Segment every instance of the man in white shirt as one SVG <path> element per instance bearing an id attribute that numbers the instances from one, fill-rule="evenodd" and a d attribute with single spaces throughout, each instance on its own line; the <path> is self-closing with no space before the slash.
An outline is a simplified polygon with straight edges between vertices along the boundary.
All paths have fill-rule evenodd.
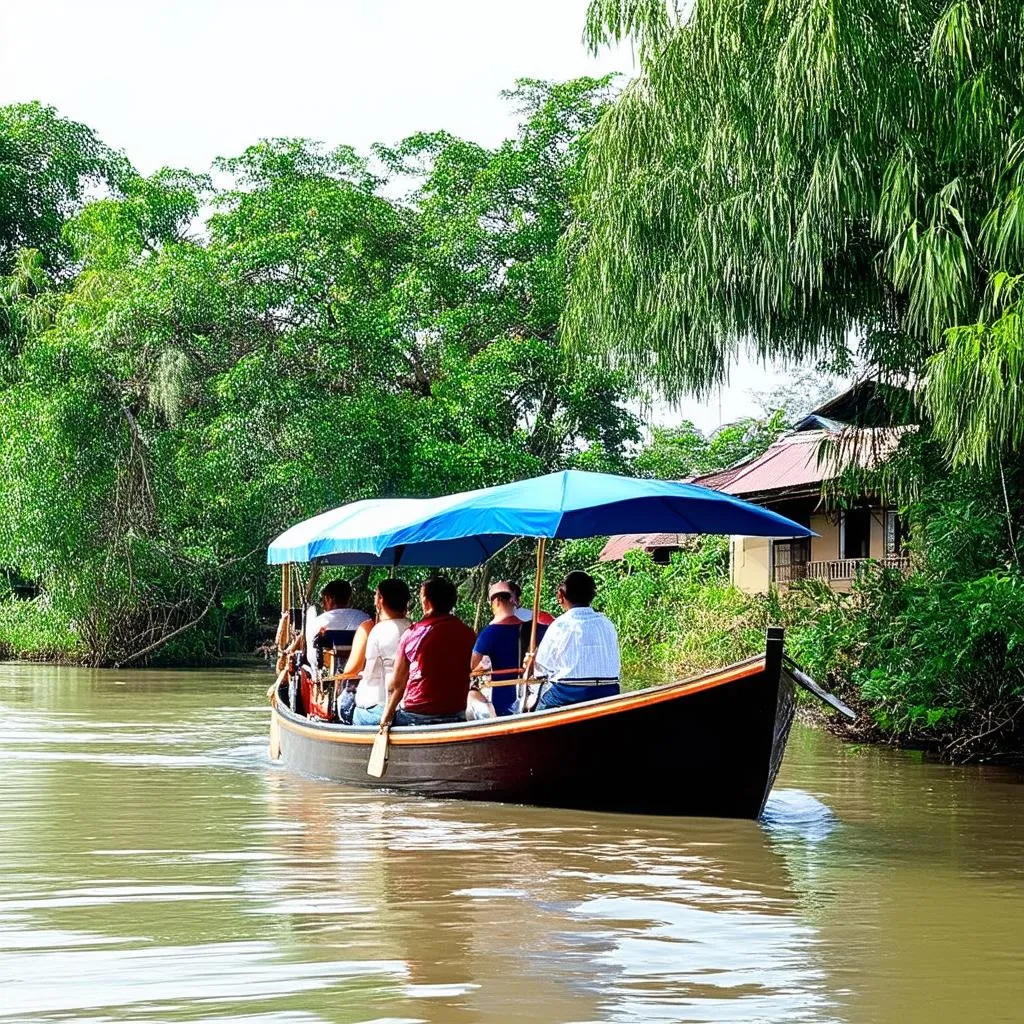
<path id="1" fill-rule="evenodd" d="M 614 626 L 608 618 L 591 607 L 596 591 L 595 580 L 584 571 L 570 572 L 558 590 L 558 602 L 565 611 L 548 628 L 538 647 L 534 664 L 535 675 L 546 680 L 536 710 L 543 710 L 595 699 L 619 693 L 620 658 L 617 634 Z"/>
<path id="2" fill-rule="evenodd" d="M 305 656 L 314 673 L 314 678 L 318 678 L 319 663 L 315 643 L 317 636 L 323 633 L 334 634 L 334 646 L 347 656 L 346 648 L 350 649 L 355 632 L 361 623 L 368 620 L 371 616 L 360 610 L 349 607 L 352 590 L 348 581 L 339 579 L 327 583 L 320 592 L 320 603 L 323 610 L 319 615 L 312 606 L 306 611 Z"/>
<path id="3" fill-rule="evenodd" d="M 514 610 L 513 614 L 521 621 L 528 622 L 532 619 L 532 609 L 521 607 L 522 588 L 516 581 L 508 581 L 508 585 L 514 601 Z"/>

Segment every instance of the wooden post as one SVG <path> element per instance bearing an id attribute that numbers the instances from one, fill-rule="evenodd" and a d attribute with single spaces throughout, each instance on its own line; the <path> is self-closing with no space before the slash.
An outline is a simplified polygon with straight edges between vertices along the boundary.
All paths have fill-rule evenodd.
<path id="1" fill-rule="evenodd" d="M 484 606 L 487 600 L 487 594 L 491 573 L 491 560 L 489 557 L 483 564 L 480 571 L 479 584 L 480 590 L 476 605 L 473 630 L 479 632 Z"/>
<path id="2" fill-rule="evenodd" d="M 288 613 L 290 604 L 290 563 L 284 563 L 282 567 L 281 606 L 282 613 Z"/>
<path id="3" fill-rule="evenodd" d="M 532 676 L 534 672 L 534 663 L 537 647 L 537 631 L 540 608 L 540 602 L 543 579 L 546 538 L 539 538 L 537 548 L 535 585 L 532 612 L 529 650 L 530 664 L 530 672 L 523 675 Z M 529 684 L 524 680 L 523 687 L 521 710 L 527 712 Z"/>
<path id="4" fill-rule="evenodd" d="M 313 601 L 316 588 L 321 573 L 322 563 L 319 559 L 313 559 L 310 565 L 309 575 L 303 597 L 303 614 L 305 617 L 305 610 Z"/>

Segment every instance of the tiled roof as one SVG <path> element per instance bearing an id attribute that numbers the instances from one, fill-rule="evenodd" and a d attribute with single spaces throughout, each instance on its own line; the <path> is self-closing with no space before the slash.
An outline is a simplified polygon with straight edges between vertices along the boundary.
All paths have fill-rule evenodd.
<path id="1" fill-rule="evenodd" d="M 673 548 L 683 546 L 688 535 L 672 533 L 649 533 L 611 536 L 599 555 L 599 561 L 616 561 L 621 560 L 625 553 L 630 550 L 639 549 L 650 550 L 658 548 Z"/>
<path id="2" fill-rule="evenodd" d="M 821 457 L 821 443 L 826 437 L 836 439 L 836 434 L 823 430 L 810 430 L 790 434 L 776 441 L 765 453 L 738 466 L 694 479 L 694 483 L 738 496 L 743 496 L 812 487 L 834 478 L 855 463 L 862 469 L 871 469 L 892 454 L 907 427 L 858 429 L 856 440 L 851 436 L 847 443 L 840 442 L 838 449 Z"/>
<path id="3" fill-rule="evenodd" d="M 689 482 L 741 497 L 766 495 L 775 499 L 783 497 L 787 491 L 806 492 L 837 476 L 854 462 L 865 470 L 881 463 L 894 452 L 903 434 L 915 426 L 897 427 L 850 429 L 846 435 L 826 430 L 803 430 L 783 436 L 761 455 L 734 466 L 700 477 L 692 478 Z M 600 561 L 618 561 L 629 550 L 684 546 L 688 534 L 653 533 L 612 536 L 600 553 Z M 822 443 L 827 438 L 840 441 L 839 446 L 823 459 L 818 458 Z"/>

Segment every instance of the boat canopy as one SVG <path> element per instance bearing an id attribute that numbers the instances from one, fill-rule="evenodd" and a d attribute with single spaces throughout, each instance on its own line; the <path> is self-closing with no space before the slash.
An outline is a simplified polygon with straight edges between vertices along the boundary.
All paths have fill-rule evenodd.
<path id="1" fill-rule="evenodd" d="M 749 537 L 814 537 L 813 531 L 774 512 L 697 484 L 568 470 L 437 498 L 382 498 L 350 503 L 294 525 L 269 545 L 267 563 L 320 561 L 329 565 L 479 565 L 517 537 L 563 539 L 652 532 L 679 534 L 734 534 Z"/>
<path id="2" fill-rule="evenodd" d="M 462 567 L 479 565 L 517 537 L 578 539 L 612 534 L 658 532 L 785 537 L 813 537 L 813 531 L 778 514 L 726 494 L 691 484 L 569 470 L 503 485 L 429 499 L 372 499 L 353 502 L 295 525 L 276 538 L 268 549 L 268 564 L 315 561 L 343 565 L 408 565 Z"/>

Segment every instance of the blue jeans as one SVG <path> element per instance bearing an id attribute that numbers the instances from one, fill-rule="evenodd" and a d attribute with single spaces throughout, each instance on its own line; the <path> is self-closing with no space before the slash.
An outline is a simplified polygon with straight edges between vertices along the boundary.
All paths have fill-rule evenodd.
<path id="1" fill-rule="evenodd" d="M 566 706 L 617 694 L 621 691 L 618 683 L 583 686 L 553 683 L 545 684 L 535 710 L 539 711 Z"/>
<path id="2" fill-rule="evenodd" d="M 338 719 L 344 724 L 353 724 L 353 714 L 355 707 L 355 696 L 354 692 L 349 692 L 346 687 L 337 695 L 336 704 L 336 708 Z"/>
<path id="3" fill-rule="evenodd" d="M 384 709 L 383 705 L 378 704 L 367 708 L 355 706 L 353 713 L 352 724 L 359 726 L 376 726 L 380 724 Z"/>
<path id="4" fill-rule="evenodd" d="M 400 707 L 396 711 L 393 724 L 397 726 L 409 726 L 442 724 L 465 721 L 465 712 L 453 715 L 426 715 L 408 711 Z"/>

